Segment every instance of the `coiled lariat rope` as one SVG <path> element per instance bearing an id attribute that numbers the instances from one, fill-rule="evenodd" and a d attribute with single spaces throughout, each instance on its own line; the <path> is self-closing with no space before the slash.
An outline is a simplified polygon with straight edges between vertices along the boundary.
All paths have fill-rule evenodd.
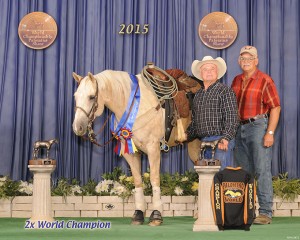
<path id="1" fill-rule="evenodd" d="M 178 87 L 175 79 L 169 74 L 165 71 L 155 66 L 154 65 L 154 64 L 150 62 L 142 69 L 141 75 L 143 79 L 146 79 L 151 86 L 161 105 L 167 100 L 176 97 L 176 96 L 178 92 Z M 165 139 L 165 135 L 160 141 L 160 149 L 163 151 L 168 152 L 170 148 L 169 148 L 168 144 Z M 150 70 L 151 68 L 156 70 L 162 74 L 163 75 L 167 76 L 167 79 L 162 79 L 157 76 L 154 73 L 153 75 L 147 71 L 148 67 Z"/>
<path id="2" fill-rule="evenodd" d="M 165 71 L 157 67 L 150 63 L 143 68 L 141 74 L 142 77 L 147 80 L 152 87 L 154 91 L 160 102 L 164 101 L 162 100 L 170 99 L 174 98 L 177 94 L 178 93 L 178 89 L 177 84 L 174 78 Z M 151 75 L 146 69 L 148 68 L 153 68 L 157 70 L 167 76 L 168 78 L 167 80 L 159 79 L 161 78 Z"/>

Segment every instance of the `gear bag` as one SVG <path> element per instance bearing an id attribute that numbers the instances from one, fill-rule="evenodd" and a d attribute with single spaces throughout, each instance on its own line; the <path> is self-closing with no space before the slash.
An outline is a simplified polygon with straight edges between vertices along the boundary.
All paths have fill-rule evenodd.
<path id="1" fill-rule="evenodd" d="M 240 168 L 227 167 L 223 170 L 215 174 L 211 191 L 211 198 L 214 216 L 216 223 L 218 226 L 219 230 L 230 229 L 243 229 L 249 232 L 250 227 L 253 222 L 255 215 L 255 208 L 256 190 L 254 178 L 246 171 Z"/>

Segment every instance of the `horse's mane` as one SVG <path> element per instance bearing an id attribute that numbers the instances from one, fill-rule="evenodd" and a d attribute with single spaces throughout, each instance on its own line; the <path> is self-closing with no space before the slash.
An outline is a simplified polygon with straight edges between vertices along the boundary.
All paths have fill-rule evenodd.
<path id="1" fill-rule="evenodd" d="M 98 81 L 99 89 L 105 89 L 104 95 L 109 98 L 115 102 L 117 102 L 124 103 L 129 96 L 131 87 L 131 81 L 129 76 L 127 72 L 120 71 L 106 70 L 94 76 L 97 80 Z"/>
<path id="2" fill-rule="evenodd" d="M 106 70 L 94 76 L 98 83 L 99 91 L 101 92 L 101 96 L 105 102 L 106 107 L 113 111 L 113 108 L 116 112 L 115 113 L 117 117 L 121 117 L 125 109 L 126 109 L 131 91 L 132 81 L 128 73 L 127 72 L 110 70 Z M 152 109 L 156 108 L 159 102 L 153 90 L 149 84 L 145 83 L 139 75 L 135 75 L 138 79 L 140 90 L 141 97 L 139 109 L 138 116 L 142 115 Z"/>

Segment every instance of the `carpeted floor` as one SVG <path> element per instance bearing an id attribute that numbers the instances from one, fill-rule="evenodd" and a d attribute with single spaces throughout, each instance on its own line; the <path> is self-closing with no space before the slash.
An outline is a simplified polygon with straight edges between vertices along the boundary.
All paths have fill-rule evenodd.
<path id="1" fill-rule="evenodd" d="M 190 239 L 205 240 L 222 240 L 226 239 L 235 240 L 246 240 L 250 239 L 257 240 L 300 240 L 300 217 L 281 217 L 273 218 L 273 223 L 270 225 L 252 225 L 249 232 L 241 230 L 228 230 L 221 232 L 192 232 L 195 219 L 191 217 L 179 217 L 169 218 L 165 217 L 163 225 L 156 227 L 151 227 L 146 224 L 141 226 L 131 226 L 129 218 L 57 218 L 58 222 L 65 227 L 58 229 L 26 229 L 26 219 L 12 218 L 0 218 L 0 240 L 46 240 L 50 239 L 69 240 L 82 240 L 89 239 L 108 240 L 112 239 L 121 240 L 146 239 L 156 240 L 160 239 L 167 240 L 183 239 L 184 240 Z M 97 222 L 110 223 L 110 229 L 77 229 L 66 228 L 68 223 L 69 228 L 73 222 L 68 221 L 73 220 L 79 225 L 86 222 L 91 221 Z"/>

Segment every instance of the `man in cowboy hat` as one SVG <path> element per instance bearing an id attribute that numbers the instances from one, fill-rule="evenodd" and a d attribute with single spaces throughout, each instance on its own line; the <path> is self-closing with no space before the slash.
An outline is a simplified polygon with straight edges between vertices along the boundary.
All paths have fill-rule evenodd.
<path id="1" fill-rule="evenodd" d="M 237 103 L 235 94 L 231 88 L 221 83 L 219 80 L 226 72 L 227 67 L 225 62 L 220 56 L 215 59 L 210 56 L 205 56 L 202 61 L 196 60 L 192 63 L 191 69 L 194 76 L 202 81 L 202 88 L 197 91 L 193 101 L 192 116 L 192 121 L 186 132 L 188 141 L 198 138 L 202 141 L 211 141 L 220 140 L 214 158 L 220 160 L 222 165 L 222 169 L 228 166 L 232 165 L 231 156 L 231 151 L 234 146 L 234 139 L 238 125 Z M 205 158 L 212 158 L 209 156 L 205 156 Z"/>

